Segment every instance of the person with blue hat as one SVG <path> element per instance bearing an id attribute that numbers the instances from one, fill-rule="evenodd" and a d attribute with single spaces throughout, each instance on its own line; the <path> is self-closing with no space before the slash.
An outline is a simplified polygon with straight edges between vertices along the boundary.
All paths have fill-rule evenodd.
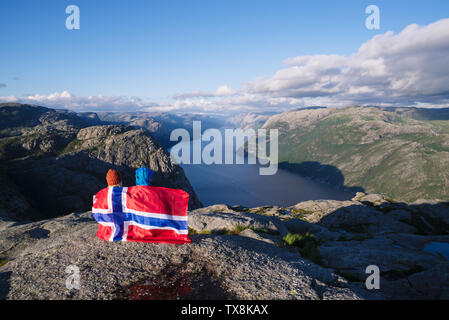
<path id="1" fill-rule="evenodd" d="M 136 186 L 151 186 L 151 180 L 154 174 L 154 171 L 146 167 L 142 167 L 137 170 L 136 171 Z"/>

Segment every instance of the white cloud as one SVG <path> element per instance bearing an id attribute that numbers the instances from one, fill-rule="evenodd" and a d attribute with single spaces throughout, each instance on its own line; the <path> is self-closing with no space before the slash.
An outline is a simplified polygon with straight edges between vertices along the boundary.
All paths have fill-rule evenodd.
<path id="1" fill-rule="evenodd" d="M 234 95 L 238 92 L 237 91 L 230 87 L 226 85 L 222 85 L 224 86 L 220 86 L 216 91 L 216 96 L 229 96 Z"/>
<path id="2" fill-rule="evenodd" d="M 449 19 L 443 19 L 427 26 L 410 25 L 397 35 L 391 32 L 376 36 L 361 46 L 358 51 L 350 56 L 327 55 L 302 56 L 286 59 L 284 62 L 288 67 L 277 72 L 271 77 L 247 82 L 243 88 L 248 92 L 271 96 L 301 98 L 332 97 L 333 104 L 339 104 L 343 101 L 349 101 L 356 104 L 378 104 L 382 103 L 404 105 L 413 105 L 421 103 L 431 103 L 435 105 L 446 105 L 449 101 L 449 23 Z"/>
<path id="3" fill-rule="evenodd" d="M 449 105 L 449 19 L 443 19 L 426 26 L 410 25 L 397 35 L 390 31 L 374 37 L 361 45 L 358 51 L 348 56 L 334 55 L 313 55 L 293 57 L 284 60 L 285 68 L 278 71 L 271 77 L 259 78 L 245 83 L 239 92 L 234 92 L 231 96 L 218 99 L 203 99 L 217 96 L 212 94 L 192 94 L 177 97 L 182 101 L 176 101 L 177 108 L 189 108 L 193 106 L 199 109 L 237 109 L 249 111 L 264 109 L 274 109 L 281 110 L 313 105 L 340 106 L 356 104 L 364 105 L 399 106 L 415 106 L 440 107 Z M 200 96 L 202 99 L 193 99 Z"/>
<path id="4" fill-rule="evenodd" d="M 158 104 L 135 97 L 113 96 L 104 96 L 100 95 L 96 96 L 79 96 L 72 94 L 67 91 L 64 91 L 60 93 L 56 92 L 48 95 L 35 94 L 24 97 L 17 97 L 13 96 L 5 97 L 0 97 L 0 101 L 7 102 L 15 102 L 39 105 L 58 109 L 62 108 L 66 109 L 70 109 L 78 111 L 134 111 L 147 109 Z"/>
<path id="5" fill-rule="evenodd" d="M 231 96 L 237 94 L 238 92 L 229 86 L 228 85 L 224 85 L 219 87 L 216 91 L 212 92 L 195 91 L 188 93 L 179 94 L 179 93 L 174 95 L 173 98 L 178 100 L 178 99 L 199 98 L 205 98 L 220 97 Z"/>

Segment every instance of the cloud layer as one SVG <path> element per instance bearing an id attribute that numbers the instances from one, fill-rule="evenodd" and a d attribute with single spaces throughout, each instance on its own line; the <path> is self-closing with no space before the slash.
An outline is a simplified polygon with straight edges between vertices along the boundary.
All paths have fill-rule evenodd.
<path id="1" fill-rule="evenodd" d="M 180 100 L 190 98 L 202 98 L 219 97 L 232 96 L 237 94 L 238 92 L 239 91 L 235 90 L 227 85 L 223 85 L 218 88 L 215 92 L 207 92 L 195 91 L 190 93 L 178 94 L 173 95 L 173 99 Z"/>
<path id="2" fill-rule="evenodd" d="M 238 111 L 283 110 L 314 105 L 341 106 L 353 104 L 365 105 L 442 107 L 449 105 L 449 19 L 443 19 L 426 26 L 410 25 L 396 35 L 390 31 L 374 37 L 361 45 L 358 51 L 349 56 L 333 55 L 314 55 L 293 57 L 284 60 L 285 67 L 269 77 L 256 79 L 244 83 L 241 89 L 236 90 L 226 85 L 221 86 L 215 92 L 196 91 L 189 93 L 173 94 L 174 103 L 160 104 L 133 97 L 107 97 L 103 96 L 83 97 L 73 95 L 65 91 L 48 95 L 34 95 L 22 98 L 14 97 L 0 97 L 0 101 L 8 101 L 32 103 L 53 107 L 62 107 L 78 110 L 113 111 L 124 110 L 197 111 L 215 112 Z"/>
<path id="3" fill-rule="evenodd" d="M 8 96 L 0 97 L 0 102 L 15 102 L 31 104 L 55 108 L 61 108 L 70 109 L 78 111 L 132 111 L 145 110 L 157 105 L 158 104 L 135 97 L 113 96 L 104 96 L 100 95 L 96 96 L 79 96 L 72 94 L 67 91 L 64 91 L 60 93 L 54 93 L 47 95 L 43 95 L 37 94 L 24 97 Z"/>
<path id="4" fill-rule="evenodd" d="M 370 104 L 411 105 L 428 104 L 436 106 L 448 104 L 449 98 L 449 19 L 445 19 L 423 27 L 416 25 L 410 25 L 397 35 L 391 32 L 376 36 L 361 46 L 357 52 L 348 57 L 336 55 L 324 55 L 302 56 L 287 59 L 283 62 L 289 67 L 276 72 L 271 78 L 257 79 L 244 84 L 244 91 L 273 97 L 288 97 L 298 99 L 314 99 L 318 101 L 325 101 L 331 98 L 337 106 L 340 102 L 355 104 Z"/>

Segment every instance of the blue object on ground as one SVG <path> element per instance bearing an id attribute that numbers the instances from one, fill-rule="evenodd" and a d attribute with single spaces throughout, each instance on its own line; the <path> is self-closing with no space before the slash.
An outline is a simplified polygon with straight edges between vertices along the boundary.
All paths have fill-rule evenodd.
<path id="1" fill-rule="evenodd" d="M 142 167 L 137 170 L 136 171 L 136 185 L 139 186 L 151 186 L 151 180 L 154 174 L 154 171 L 146 167 Z"/>

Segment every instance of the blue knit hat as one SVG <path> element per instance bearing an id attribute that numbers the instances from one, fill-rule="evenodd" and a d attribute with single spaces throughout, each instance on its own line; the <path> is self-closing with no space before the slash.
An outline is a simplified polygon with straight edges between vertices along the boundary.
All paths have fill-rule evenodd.
<path id="1" fill-rule="evenodd" d="M 136 185 L 139 186 L 151 186 L 151 180 L 155 172 L 150 169 L 145 167 L 142 167 L 137 170 L 136 171 Z"/>

